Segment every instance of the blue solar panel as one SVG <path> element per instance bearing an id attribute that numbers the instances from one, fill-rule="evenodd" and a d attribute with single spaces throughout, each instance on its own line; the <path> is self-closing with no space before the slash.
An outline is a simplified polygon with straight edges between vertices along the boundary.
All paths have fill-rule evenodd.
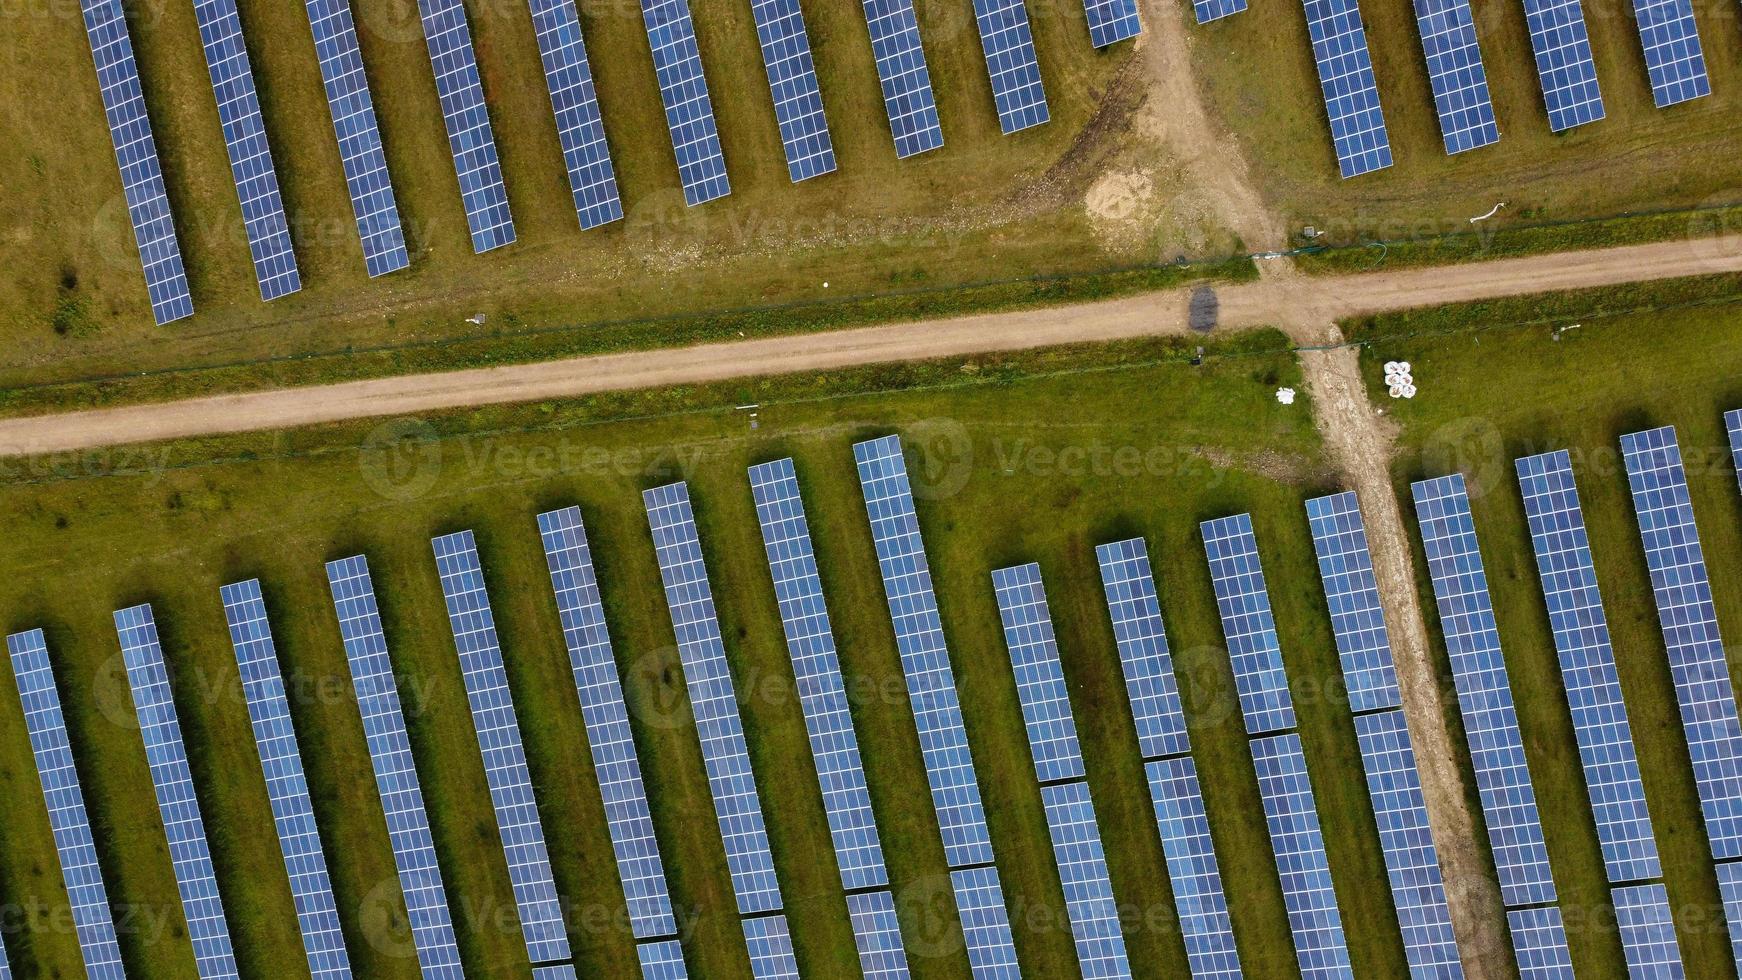
<path id="1" fill-rule="evenodd" d="M 136 65 L 120 0 L 81 0 L 84 21 L 121 176 L 122 186 L 144 272 L 144 278 L 155 321 L 161 325 L 193 314 L 193 306 Z"/>
<path id="2" fill-rule="evenodd" d="M 1195 763 L 1190 756 L 1149 762 L 1146 771 L 1189 965 L 1194 980 L 1238 980 L 1242 974 Z"/>
<path id="3" fill-rule="evenodd" d="M 1742 731 L 1725 650 L 1716 617 L 1712 591 L 1691 504 L 1679 447 L 1671 427 L 1622 435 L 1621 446 L 1669 662 L 1712 853 L 1719 860 L 1742 858 Z"/>
<path id="4" fill-rule="evenodd" d="M 1088 785 L 1081 781 L 1042 787 L 1042 799 L 1083 980 L 1131 977 L 1131 973 L 1119 916 L 1119 908 L 1112 889 L 1101 837 Z"/>
<path id="5" fill-rule="evenodd" d="M 1657 878 L 1662 874 L 1605 616 L 1569 455 L 1562 451 L 1517 459 L 1516 466 L 1543 591 L 1579 746 L 1588 791 L 1610 882 L 1621 882 Z"/>
<path id="6" fill-rule="evenodd" d="M 782 904 L 759 798 L 686 484 L 677 483 L 644 491 L 643 497 L 687 686 L 740 915 L 776 911 Z"/>
<path id="7" fill-rule="evenodd" d="M 301 285 L 283 205 L 270 152 L 237 10 L 234 0 L 197 0 L 194 7 L 234 180 L 237 187 L 252 259 L 262 299 L 268 301 L 299 290 Z"/>
<path id="8" fill-rule="evenodd" d="M 1245 11 L 1247 7 L 1247 0 L 1193 0 L 1194 14 L 1198 23 L 1201 25 Z"/>
<path id="9" fill-rule="evenodd" d="M 897 157 L 904 158 L 941 147 L 943 138 L 912 0 L 862 0 L 863 8 Z"/>
<path id="10" fill-rule="evenodd" d="M 638 954 L 644 980 L 688 980 L 681 945 L 677 940 L 662 941 L 642 943 L 638 948 Z"/>
<path id="11" fill-rule="evenodd" d="M 237 976 L 237 968 L 207 840 L 151 607 L 145 604 L 115 611 L 114 620 L 154 788 L 199 975 L 204 980 Z"/>
<path id="12" fill-rule="evenodd" d="M 530 959 L 534 964 L 569 959 L 572 955 L 526 758 L 483 575 L 472 532 L 468 530 L 432 539 L 432 547 L 482 758 L 521 925 Z"/>
<path id="13" fill-rule="evenodd" d="M 1265 582 L 1256 547 L 1249 515 L 1242 514 L 1205 522 L 1200 525 L 1226 642 L 1248 734 L 1254 735 L 1295 728 L 1295 717 Z"/>
<path id="14" fill-rule="evenodd" d="M 252 580 L 222 586 L 220 593 L 264 777 L 310 971 L 314 980 L 335 980 L 350 976 L 350 968 L 332 889 L 287 700 L 286 691 L 259 582 Z"/>
<path id="15" fill-rule="evenodd" d="M 836 164 L 815 72 L 809 41 L 798 0 L 753 0 L 752 9 L 758 30 L 763 59 L 791 180 L 797 182 L 835 170 Z"/>
<path id="16" fill-rule="evenodd" d="M 1710 85 L 1691 0 L 1634 0 L 1634 12 L 1655 103 L 1661 108 L 1710 94 Z"/>
<path id="17" fill-rule="evenodd" d="M 581 514 L 576 506 L 539 514 L 538 523 L 575 681 L 633 934 L 639 941 L 678 934 L 654 829 Z"/>
<path id="18" fill-rule="evenodd" d="M 1476 34 L 1469 0 L 1413 0 L 1445 150 L 1449 155 L 1498 142 L 1499 138 Z"/>
<path id="19" fill-rule="evenodd" d="M 1092 46 L 1099 49 L 1136 36 L 1143 31 L 1136 0 L 1083 0 L 1084 8 Z"/>
<path id="20" fill-rule="evenodd" d="M 854 445 L 860 481 L 898 650 L 901 659 L 948 864 L 955 868 L 992 862 L 993 853 L 927 561 L 920 533 L 899 437 L 889 436 Z"/>
<path id="21" fill-rule="evenodd" d="M 1402 710 L 1392 709 L 1355 717 L 1354 722 L 1392 894 L 1411 974 L 1415 977 L 1454 977 L 1463 975 L 1436 849 L 1417 769 L 1417 760 Z"/>
<path id="22" fill-rule="evenodd" d="M 8 636 L 7 642 L 22 709 L 70 907 L 71 917 L 88 980 L 125 980 L 116 933 L 83 798 L 43 632 L 39 629 Z"/>
<path id="23" fill-rule="evenodd" d="M 1391 166 L 1392 158 L 1364 28 L 1356 0 L 1302 0 L 1341 176 L 1347 178 Z"/>
<path id="24" fill-rule="evenodd" d="M 1250 745 L 1298 962 L 1304 979 L 1349 978 L 1353 976 L 1312 790 L 1299 736 L 1290 733 L 1254 739 Z"/>
<path id="25" fill-rule="evenodd" d="M 800 980 L 788 924 L 783 915 L 776 914 L 743 919 L 742 924 L 751 966 L 751 975 L 758 980 Z"/>
<path id="26" fill-rule="evenodd" d="M 1725 863 L 1717 865 L 1715 869 L 1728 933 L 1730 937 L 1733 960 L 1742 971 L 1742 863 Z"/>
<path id="27" fill-rule="evenodd" d="M 1545 906 L 1508 911 L 1507 917 L 1521 980 L 1575 980 L 1561 912 L 1556 906 Z"/>
<path id="28" fill-rule="evenodd" d="M 731 191 L 687 0 L 641 0 L 642 11 L 686 203 L 692 206 L 723 197 Z"/>
<path id="29" fill-rule="evenodd" d="M 1022 0 L 974 0 L 977 24 L 988 69 L 995 106 L 1003 133 L 1007 135 L 1049 121 L 1049 113 L 1037 62 L 1026 8 Z"/>
<path id="30" fill-rule="evenodd" d="M 576 969 L 572 964 L 563 963 L 532 967 L 532 980 L 578 980 Z"/>
<path id="31" fill-rule="evenodd" d="M 1180 699 L 1145 542 L 1141 537 L 1100 545 L 1096 552 L 1142 757 L 1152 759 L 1190 751 L 1187 727 Z"/>
<path id="32" fill-rule="evenodd" d="M 1605 114 L 1583 12 L 1580 0 L 1524 0 L 1525 13 L 1551 130 L 1558 132 L 1603 118 Z"/>
<path id="33" fill-rule="evenodd" d="M 1306 508 L 1318 562 L 1319 573 L 1326 597 L 1350 708 L 1357 713 L 1402 705 L 1390 648 L 1390 643 L 1357 496 L 1350 491 L 1308 500 Z"/>
<path id="34" fill-rule="evenodd" d="M 952 886 L 964 934 L 971 971 L 976 980 L 1020 980 L 1020 974 L 1000 880 L 995 867 L 989 865 L 951 871 Z"/>
<path id="35" fill-rule="evenodd" d="M 1612 897 L 1617 924 L 1630 977 L 1641 978 L 1679 979 L 1685 975 L 1665 887 L 1662 883 L 1613 888 Z"/>
<path id="36" fill-rule="evenodd" d="M 572 0 L 528 0 L 580 226 L 587 230 L 622 218 L 624 214 L 600 113 L 584 39 Z"/>
<path id="37" fill-rule="evenodd" d="M 888 885 L 888 880 L 842 674 L 792 460 L 784 459 L 748 468 L 750 483 L 821 789 L 843 887 L 849 891 Z"/>
<path id="38" fill-rule="evenodd" d="M 1496 866 L 1504 905 L 1513 906 L 1555 902 L 1556 894 L 1485 575 L 1461 475 L 1454 474 L 1412 485 L 1419 523 Z"/>
<path id="39" fill-rule="evenodd" d="M 417 956 L 424 976 L 433 980 L 464 980 L 453 927 L 393 671 L 366 559 L 360 555 L 329 562 L 325 568 L 385 818 Z"/>
<path id="40" fill-rule="evenodd" d="M 901 936 L 894 898 L 887 890 L 847 894 L 846 898 L 864 980 L 905 980 L 910 974 Z"/>
<path id="41" fill-rule="evenodd" d="M 1086 773 L 1038 564 L 1027 564 L 992 571 L 992 580 L 1038 779 L 1043 783 L 1085 778 Z"/>
<path id="42" fill-rule="evenodd" d="M 461 0 L 418 0 L 426 39 L 474 251 L 480 253 L 512 243 L 516 237 L 464 7 Z"/>
<path id="43" fill-rule="evenodd" d="M 1730 410 L 1724 417 L 1732 453 L 1732 461 L 1738 475 L 1739 484 L 1742 484 L 1742 410 Z"/>
<path id="44" fill-rule="evenodd" d="M 348 0 L 305 0 L 306 6 L 368 274 L 372 277 L 406 268 L 409 260 Z"/>

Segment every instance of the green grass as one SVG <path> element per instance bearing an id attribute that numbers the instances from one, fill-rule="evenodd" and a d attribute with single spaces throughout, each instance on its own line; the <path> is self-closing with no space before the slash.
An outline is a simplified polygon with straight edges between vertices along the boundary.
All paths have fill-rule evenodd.
<path id="1" fill-rule="evenodd" d="M 14 542 L 0 597 L 5 627 L 47 626 L 112 894 L 175 917 L 175 899 L 135 733 L 106 719 L 121 704 L 108 612 L 125 603 L 152 600 L 162 624 L 233 931 L 254 975 L 281 975 L 300 955 L 216 597 L 219 584 L 253 575 L 263 579 L 285 669 L 298 680 L 293 704 L 355 968 L 369 976 L 408 976 L 384 829 L 321 573 L 322 561 L 360 551 L 370 556 L 468 972 L 498 976 L 525 967 L 427 537 L 464 527 L 476 529 L 541 806 L 583 973 L 618 976 L 634 968 L 607 838 L 532 517 L 543 509 L 578 502 L 586 515 L 673 894 L 688 923 L 691 972 L 711 977 L 747 976 L 738 927 L 637 491 L 674 478 L 690 481 L 801 963 L 808 976 L 851 975 L 852 944 L 745 478 L 746 464 L 790 454 L 798 465 L 905 934 L 920 978 L 967 977 L 966 957 L 955 945 L 942 853 L 918 751 L 852 464 L 851 442 L 891 430 L 905 435 L 967 722 L 1025 973 L 1069 976 L 1073 952 L 987 571 L 1035 559 L 1045 572 L 1134 966 L 1146 978 L 1187 970 L 1091 549 L 1102 540 L 1143 533 L 1152 547 L 1243 959 L 1252 975 L 1293 976 L 1291 947 L 1195 521 L 1250 510 L 1262 541 L 1351 946 L 1362 975 L 1399 975 L 1402 957 L 1346 707 L 1322 694 L 1338 672 L 1300 502 L 1328 487 L 1307 405 L 1278 406 L 1273 388 L 1300 380 L 1282 337 L 1256 334 L 1188 366 L 1189 345 L 1159 341 L 756 382 L 746 385 L 495 409 L 431 420 L 420 441 L 384 447 L 367 424 L 179 445 L 155 468 L 94 479 L 14 470 L 3 507 Z M 0 699 L 0 774 L 26 804 L 0 846 L 0 897 L 54 906 L 60 901 L 14 702 Z M 129 966 L 156 977 L 190 974 L 185 939 L 129 942 Z M 77 969 L 69 936 L 35 928 L 11 939 L 47 971 Z M 762 403 L 759 429 L 722 405 L 744 395 Z M 419 459 L 436 464 L 429 484 L 404 478 Z"/>
<path id="2" fill-rule="evenodd" d="M 1712 976 L 1730 976 L 1728 945 L 1700 812 L 1617 442 L 1620 434 L 1662 424 L 1677 426 L 1721 622 L 1732 634 L 1742 625 L 1742 594 L 1730 586 L 1742 572 L 1742 511 L 1721 420 L 1722 411 L 1742 405 L 1742 388 L 1733 381 L 1742 365 L 1742 349 L 1727 339 L 1742 320 L 1742 306 L 1726 305 L 1589 320 L 1557 341 L 1545 324 L 1509 322 L 1545 312 L 1522 303 L 1476 313 L 1456 308 L 1400 318 L 1376 318 L 1354 334 L 1369 344 L 1362 356 L 1373 380 L 1384 360 L 1408 359 L 1421 392 L 1412 402 L 1396 402 L 1375 391 L 1402 429 L 1403 454 L 1396 469 L 1401 494 L 1410 480 L 1459 470 L 1467 478 L 1538 796 L 1579 975 L 1610 976 L 1624 973 L 1617 939 L 1605 919 L 1606 885 L 1513 467 L 1515 457 L 1562 448 L 1571 450 L 1660 851 L 1684 959 Z"/>

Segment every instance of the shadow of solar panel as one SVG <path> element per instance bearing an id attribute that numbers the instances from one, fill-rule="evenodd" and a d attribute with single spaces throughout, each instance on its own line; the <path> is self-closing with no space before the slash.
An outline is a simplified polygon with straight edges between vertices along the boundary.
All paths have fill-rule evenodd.
<path id="1" fill-rule="evenodd" d="M 911 0 L 862 0 L 863 7 L 888 119 L 898 158 L 904 158 L 941 147 L 943 139 L 916 16 Z"/>
<path id="2" fill-rule="evenodd" d="M 1535 556 L 1584 769 L 1585 779 L 1609 880 L 1619 882 L 1658 878 L 1662 873 L 1607 624 L 1569 455 L 1563 451 L 1518 459 L 1516 465 Z"/>
<path id="3" fill-rule="evenodd" d="M 432 547 L 504 853 L 524 939 L 531 963 L 565 960 L 572 956 L 562 908 L 552 874 L 545 835 L 539 815 L 520 730 L 473 535 L 469 530 L 432 539 Z"/>
<path id="4" fill-rule="evenodd" d="M 314 980 L 338 980 L 352 974 L 288 704 L 285 687 L 259 582 L 249 580 L 221 587 L 220 594 L 249 714 L 310 972 Z"/>
<path id="5" fill-rule="evenodd" d="M 1356 0 L 1302 0 L 1341 176 L 1347 178 L 1391 166 L 1392 158 L 1363 24 Z"/>
<path id="6" fill-rule="evenodd" d="M 728 665 L 686 484 L 676 483 L 644 491 L 643 497 L 692 710 L 740 916 L 779 910 L 783 904 L 764 824 L 762 807 L 743 731 L 736 694 Z"/>
<path id="7" fill-rule="evenodd" d="M 994 570 L 991 576 L 1037 776 L 1042 784 L 1087 777 L 1038 564 L 1030 564 Z"/>
<path id="8" fill-rule="evenodd" d="M 1131 977 L 1131 971 L 1120 921 L 1120 911 L 1111 886 L 1102 840 L 1088 785 L 1081 781 L 1041 787 L 1042 800 L 1082 975 L 1087 980 Z"/>
<path id="9" fill-rule="evenodd" d="M 1236 980 L 1242 975 L 1216 856 L 1214 851 L 1196 767 L 1191 756 L 1148 762 L 1146 772 L 1189 964 L 1194 980 Z"/>
<path id="10" fill-rule="evenodd" d="M 1141 537 L 1099 545 L 1096 553 L 1142 757 L 1149 760 L 1188 752 L 1191 747 L 1145 542 Z"/>
<path id="11" fill-rule="evenodd" d="M 368 275 L 373 277 L 408 267 L 409 260 L 348 0 L 304 0 L 307 11 Z"/>
<path id="12" fill-rule="evenodd" d="M 1663 108 L 1710 94 L 1710 85 L 1701 43 L 1690 0 L 1634 0 L 1634 12 L 1655 105 Z"/>
<path id="13" fill-rule="evenodd" d="M 464 980 L 444 887 L 399 698 L 397 684 L 382 627 L 366 559 L 359 555 L 327 563 L 326 572 L 384 815 L 417 956 L 425 979 Z"/>
<path id="14" fill-rule="evenodd" d="M 1139 35 L 1143 31 L 1136 0 L 1083 0 L 1086 19 L 1092 46 L 1099 49 Z"/>
<path id="15" fill-rule="evenodd" d="M 678 934 L 629 720 L 581 514 L 575 506 L 538 515 L 538 524 L 581 707 L 633 935 L 638 941 Z M 681 950 L 675 960 L 681 967 Z"/>
<path id="16" fill-rule="evenodd" d="M 8 636 L 7 642 L 25 724 L 48 815 L 63 883 L 69 901 L 71 920 L 88 980 L 125 980 L 117 936 L 74 761 L 43 631 L 37 629 Z"/>
<path id="17" fill-rule="evenodd" d="M 1498 142 L 1499 136 L 1473 21 L 1469 0 L 1413 0 L 1445 150 L 1450 155 Z"/>
<path id="18" fill-rule="evenodd" d="M 742 925 L 750 960 L 752 977 L 756 980 L 798 980 L 799 974 L 788 925 L 784 915 L 775 914 L 744 919 Z"/>
<path id="19" fill-rule="evenodd" d="M 803 711 L 843 888 L 849 891 L 886 886 L 888 879 L 826 604 L 792 460 L 784 459 L 748 468 L 748 474 L 801 705 Z"/>
<path id="20" fill-rule="evenodd" d="M 1742 863 L 1722 863 L 1715 867 L 1726 926 L 1731 942 L 1733 959 L 1742 967 Z"/>
<path id="21" fill-rule="evenodd" d="M 480 253 L 515 242 L 515 234 L 466 15 L 461 0 L 418 0 L 425 36 L 474 251 Z"/>
<path id="22" fill-rule="evenodd" d="M 1203 25 L 1245 11 L 1247 7 L 1247 0 L 1193 0 L 1194 15 L 1198 24 Z"/>
<path id="23" fill-rule="evenodd" d="M 1402 710 L 1390 709 L 1353 718 L 1394 904 L 1412 977 L 1463 976 L 1437 855 L 1408 728 Z"/>
<path id="24" fill-rule="evenodd" d="M 1463 478 L 1457 474 L 1412 484 L 1419 527 L 1467 737 L 1504 903 L 1510 907 L 1554 902 L 1556 896 L 1533 789 Z"/>
<path id="25" fill-rule="evenodd" d="M 1552 906 L 1507 911 L 1507 917 L 1521 980 L 1575 980 L 1561 910 Z"/>
<path id="26" fill-rule="evenodd" d="M 194 6 L 232 172 L 239 197 L 247 237 L 261 297 L 266 302 L 301 289 L 301 285 L 287 222 L 260 109 L 235 0 L 198 0 Z"/>
<path id="27" fill-rule="evenodd" d="M 199 975 L 205 980 L 238 976 L 236 964 L 201 815 L 151 607 L 147 604 L 114 611 L 114 621 L 174 872 Z"/>
<path id="28" fill-rule="evenodd" d="M 572 0 L 528 0 L 578 219 L 582 229 L 589 229 L 621 219 L 624 215 L 598 103 L 582 32 Z"/>
<path id="29" fill-rule="evenodd" d="M 1551 130 L 1557 132 L 1604 118 L 1605 113 L 1580 0 L 1524 0 L 1525 13 L 1540 82 Z"/>
<path id="30" fill-rule="evenodd" d="M 1622 435 L 1621 448 L 1664 641 L 1712 853 L 1720 861 L 1742 858 L 1742 727 L 1714 606 L 1713 595 L 1674 429 L 1666 427 Z"/>
<path id="31" fill-rule="evenodd" d="M 836 164 L 815 72 L 809 40 L 798 0 L 752 0 L 752 12 L 757 25 L 763 59 L 791 181 L 797 182 L 835 170 Z"/>
<path id="32" fill-rule="evenodd" d="M 1001 129 L 1007 135 L 1048 121 L 1049 113 L 1037 62 L 1026 8 L 1022 0 L 974 0 L 976 19 Z"/>
<path id="33" fill-rule="evenodd" d="M 686 203 L 692 207 L 730 194 L 730 186 L 687 0 L 641 0 L 641 7 Z"/>
<path id="34" fill-rule="evenodd" d="M 1290 733 L 1254 739 L 1250 745 L 1297 958 L 1304 979 L 1333 978 L 1352 980 L 1353 975 L 1305 759 L 1298 734 Z"/>
<path id="35" fill-rule="evenodd" d="M 1254 735 L 1295 728 L 1295 717 L 1272 612 L 1249 515 L 1242 514 L 1204 522 L 1200 526 L 1222 624 L 1248 735 Z"/>
<path id="36" fill-rule="evenodd" d="M 1357 713 L 1402 705 L 1390 648 L 1389 638 L 1358 499 L 1351 491 L 1308 500 L 1306 507 L 1350 708 Z"/>
<path id="37" fill-rule="evenodd" d="M 966 951 L 973 976 L 978 980 L 1019 980 L 1020 974 L 1000 880 L 995 867 L 989 865 L 952 871 L 950 877 L 966 944 Z"/>
<path id="38" fill-rule="evenodd" d="M 1630 977 L 1679 977 L 1685 975 L 1665 886 L 1660 883 L 1614 888 L 1612 898 L 1617 924 Z"/>
<path id="39" fill-rule="evenodd" d="M 121 0 L 81 0 L 84 22 L 120 172 L 123 191 L 141 260 L 146 287 L 155 322 L 161 325 L 192 315 L 193 306 L 122 6 Z"/>
<path id="40" fill-rule="evenodd" d="M 847 894 L 846 899 L 860 964 L 865 980 L 902 980 L 909 976 L 909 967 L 902 941 L 894 898 L 887 890 Z"/>

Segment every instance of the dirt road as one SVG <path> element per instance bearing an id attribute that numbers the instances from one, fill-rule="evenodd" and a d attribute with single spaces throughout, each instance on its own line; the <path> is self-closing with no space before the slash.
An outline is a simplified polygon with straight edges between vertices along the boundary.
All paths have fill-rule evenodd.
<path id="1" fill-rule="evenodd" d="M 753 376 L 1186 332 L 1187 293 L 1175 290 L 1106 302 L 690 347 L 237 394 L 189 400 L 0 420 L 0 456 L 21 456 L 184 437 L 272 429 L 375 416 L 386 416 Z M 1437 268 L 1334 277 L 1274 276 L 1221 289 L 1222 330 L 1309 322 L 1327 324 L 1346 316 L 1412 307 L 1716 272 L 1742 271 L 1742 236 L 1711 240 L 1683 240 L 1589 252 L 1577 252 Z"/>

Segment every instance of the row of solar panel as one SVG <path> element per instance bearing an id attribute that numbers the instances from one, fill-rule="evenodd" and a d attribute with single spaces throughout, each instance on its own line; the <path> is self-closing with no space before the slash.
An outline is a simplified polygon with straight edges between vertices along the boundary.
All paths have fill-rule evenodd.
<path id="1" fill-rule="evenodd" d="M 80 0 L 154 318 L 160 325 L 192 314 L 192 302 L 121 0 Z M 198 0 L 195 11 L 260 291 L 267 302 L 302 288 L 235 0 Z M 409 260 L 348 0 L 304 0 L 368 272 L 372 277 L 407 267 Z M 515 232 L 466 13 L 461 0 L 419 0 L 420 15 L 472 244 L 479 253 L 513 243 Z M 528 0 L 578 220 L 587 229 L 622 218 L 623 213 L 579 20 L 572 0 Z M 642 0 L 642 11 L 685 199 L 692 206 L 726 195 L 730 186 L 687 0 Z M 799 0 L 751 0 L 789 176 L 795 182 L 832 171 L 836 165 Z M 943 145 L 912 0 L 862 0 L 898 157 L 904 157 Z M 974 0 L 1000 127 L 1006 134 L 1046 122 L 1049 116 L 1023 0 Z M 1135 0 L 1084 0 L 1091 42 L 1100 48 L 1140 33 Z"/>

